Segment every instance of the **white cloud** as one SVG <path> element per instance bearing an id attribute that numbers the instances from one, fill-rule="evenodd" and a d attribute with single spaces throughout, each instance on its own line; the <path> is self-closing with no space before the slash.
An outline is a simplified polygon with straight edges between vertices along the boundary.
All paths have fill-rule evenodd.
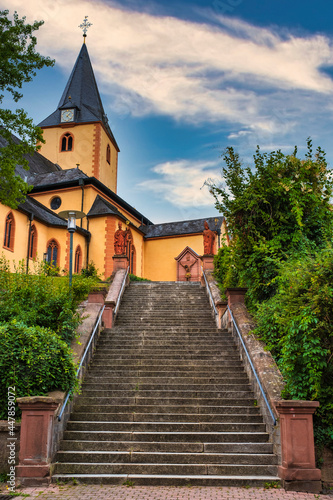
<path id="1" fill-rule="evenodd" d="M 40 52 L 53 56 L 66 73 L 71 68 L 78 52 L 80 36 L 78 27 L 84 15 L 89 15 L 89 19 L 93 24 L 88 33 L 87 41 L 97 79 L 104 93 L 110 97 L 108 105 L 115 112 L 140 116 L 155 113 L 194 123 L 225 121 L 240 125 L 239 137 L 244 129 L 256 133 L 272 134 L 281 127 L 281 118 L 273 109 L 283 110 L 296 107 L 299 115 L 305 112 L 299 97 L 295 100 L 295 91 L 304 95 L 326 97 L 333 92 L 333 81 L 320 68 L 333 64 L 333 53 L 330 40 L 323 36 L 298 37 L 286 34 L 282 36 L 266 28 L 259 28 L 239 20 L 225 17 L 217 17 L 219 24 L 197 23 L 179 19 L 126 10 L 114 2 L 83 0 L 28 0 L 11 0 L 11 9 L 17 9 L 20 15 L 26 14 L 29 21 L 36 17 L 44 19 L 45 23 L 38 36 Z M 287 127 L 293 128 L 293 121 L 283 120 Z"/>
<path id="2" fill-rule="evenodd" d="M 151 170 L 156 174 L 158 174 L 158 178 L 148 180 L 141 182 L 138 186 L 141 190 L 150 191 L 155 195 L 159 196 L 173 205 L 180 208 L 212 206 L 214 201 L 208 189 L 204 184 L 208 178 L 214 179 L 218 179 L 220 172 L 217 162 L 193 162 L 186 160 L 178 160 L 180 161 L 166 162 L 156 166 Z"/>

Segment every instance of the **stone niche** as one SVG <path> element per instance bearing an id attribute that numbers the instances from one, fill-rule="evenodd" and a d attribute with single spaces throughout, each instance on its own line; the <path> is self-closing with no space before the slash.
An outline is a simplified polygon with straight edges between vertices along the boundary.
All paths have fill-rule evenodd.
<path id="1" fill-rule="evenodd" d="M 187 281 L 196 282 L 200 281 L 200 258 L 198 254 L 193 250 L 187 246 L 175 259 L 177 263 L 177 281 Z"/>

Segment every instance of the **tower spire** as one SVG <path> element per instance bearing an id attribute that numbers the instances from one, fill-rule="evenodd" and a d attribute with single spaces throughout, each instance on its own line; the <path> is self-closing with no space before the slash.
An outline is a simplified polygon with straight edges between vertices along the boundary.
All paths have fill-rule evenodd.
<path id="1" fill-rule="evenodd" d="M 83 31 L 84 42 L 85 44 L 85 39 L 87 36 L 87 32 L 88 28 L 93 24 L 88 21 L 88 16 L 85 16 L 84 20 L 79 26 Z"/>

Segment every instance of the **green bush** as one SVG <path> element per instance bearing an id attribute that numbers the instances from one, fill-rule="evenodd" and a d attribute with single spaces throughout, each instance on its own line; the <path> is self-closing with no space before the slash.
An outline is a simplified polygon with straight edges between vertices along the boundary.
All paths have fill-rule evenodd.
<path id="1" fill-rule="evenodd" d="M 137 276 L 133 274 L 129 274 L 129 277 L 130 281 L 151 281 L 148 279 L 142 278 Z"/>
<path id="2" fill-rule="evenodd" d="M 333 252 L 332 247 L 314 254 L 292 259 L 281 265 L 279 275 L 276 281 L 277 291 L 273 297 L 259 306 L 256 316 L 258 327 L 256 332 L 267 345 L 276 359 L 286 383 L 284 397 L 288 399 L 319 400 L 321 406 L 314 416 L 316 444 L 325 444 L 333 448 Z"/>
<path id="3" fill-rule="evenodd" d="M 0 324 L 0 343 L 1 347 L 0 362 L 1 383 L 0 388 L 0 419 L 7 419 L 7 392 L 9 387 L 15 387 L 17 397 L 40 395 L 47 395 L 48 391 L 58 390 L 67 391 L 76 384 L 75 374 L 76 370 L 72 357 L 72 352 L 65 342 L 49 329 L 37 326 L 28 328 L 23 322 L 13 321 Z M 19 417 L 19 411 L 16 407 L 16 416 Z"/>
<path id="4" fill-rule="evenodd" d="M 34 274 L 26 274 L 24 262 L 20 263 L 16 268 L 14 273 L 10 273 L 7 261 L 3 257 L 0 261 L 0 322 L 6 322 L 15 319 L 23 322 L 28 326 L 39 326 L 50 328 L 69 344 L 74 337 L 79 321 L 79 316 L 76 311 L 78 303 L 84 299 L 97 282 L 96 278 L 77 275 L 73 276 L 71 293 L 69 292 L 68 277 L 53 277 L 46 274 L 44 263 L 35 262 Z"/>

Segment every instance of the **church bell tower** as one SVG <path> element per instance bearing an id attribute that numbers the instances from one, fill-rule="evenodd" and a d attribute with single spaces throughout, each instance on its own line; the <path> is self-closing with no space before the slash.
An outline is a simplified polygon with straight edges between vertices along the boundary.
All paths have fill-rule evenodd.
<path id="1" fill-rule="evenodd" d="M 94 177 L 99 180 L 111 190 L 117 193 L 117 172 L 119 148 L 109 125 L 102 103 L 85 41 L 87 28 L 91 25 L 86 20 L 80 25 L 84 33 L 84 42 L 56 110 L 39 124 L 43 131 L 43 136 L 46 142 L 39 151 L 51 161 L 58 164 L 63 169 L 72 169 L 78 165 L 81 170 L 90 177 Z"/>

